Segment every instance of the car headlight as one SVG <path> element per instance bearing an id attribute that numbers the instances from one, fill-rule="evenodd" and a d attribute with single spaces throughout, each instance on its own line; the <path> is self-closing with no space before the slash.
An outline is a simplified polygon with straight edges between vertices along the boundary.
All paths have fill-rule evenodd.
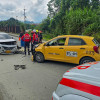
<path id="1" fill-rule="evenodd" d="M 36 44 L 35 47 L 38 47 L 39 45 L 40 44 Z"/>
<path id="2" fill-rule="evenodd" d="M 37 44 L 33 46 L 33 49 L 37 48 L 40 44 Z"/>
<path id="3" fill-rule="evenodd" d="M 33 48 L 34 49 L 38 47 L 40 45 L 34 45 Z"/>

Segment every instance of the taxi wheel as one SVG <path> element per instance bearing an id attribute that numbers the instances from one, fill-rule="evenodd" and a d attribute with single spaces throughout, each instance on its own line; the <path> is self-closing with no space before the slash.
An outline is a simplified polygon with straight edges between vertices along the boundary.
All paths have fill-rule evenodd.
<path id="1" fill-rule="evenodd" d="M 40 63 L 44 62 L 44 55 L 41 53 L 36 53 L 35 56 L 35 60 Z"/>
<path id="2" fill-rule="evenodd" d="M 81 59 L 79 64 L 82 64 L 95 61 L 93 58 L 87 57 L 85 57 Z"/>

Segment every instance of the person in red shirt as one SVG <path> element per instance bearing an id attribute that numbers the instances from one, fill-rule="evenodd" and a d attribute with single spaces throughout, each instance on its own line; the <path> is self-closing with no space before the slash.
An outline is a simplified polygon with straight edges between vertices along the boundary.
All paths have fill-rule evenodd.
<path id="1" fill-rule="evenodd" d="M 32 43 L 31 48 L 32 56 L 34 54 L 34 50 L 33 49 L 34 45 L 38 44 L 39 42 L 38 34 L 34 31 L 33 30 L 32 41 L 31 45 Z"/>
<path id="2" fill-rule="evenodd" d="M 29 51 L 31 39 L 31 37 L 28 33 L 27 31 L 22 37 L 21 39 L 25 42 L 25 44 L 24 51 L 26 56 L 26 48 L 28 48 L 28 55 L 30 55 L 30 51 Z"/>
<path id="3" fill-rule="evenodd" d="M 35 32 L 34 32 L 32 41 L 34 45 L 37 44 L 38 44 L 38 34 Z"/>

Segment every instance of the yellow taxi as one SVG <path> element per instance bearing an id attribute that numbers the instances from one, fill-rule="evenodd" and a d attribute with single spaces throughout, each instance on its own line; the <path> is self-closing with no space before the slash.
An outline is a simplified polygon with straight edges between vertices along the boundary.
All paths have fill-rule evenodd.
<path id="1" fill-rule="evenodd" d="M 63 36 L 59 36 L 52 39 L 46 42 L 39 45 L 35 46 L 33 52 L 34 50 L 34 54 L 33 57 L 35 61 L 39 62 L 43 62 L 45 60 L 49 60 L 58 61 L 72 63 L 79 64 L 88 63 L 86 62 L 100 61 L 100 51 L 99 44 L 94 37 L 86 36 L 70 35 L 61 35 Z"/>

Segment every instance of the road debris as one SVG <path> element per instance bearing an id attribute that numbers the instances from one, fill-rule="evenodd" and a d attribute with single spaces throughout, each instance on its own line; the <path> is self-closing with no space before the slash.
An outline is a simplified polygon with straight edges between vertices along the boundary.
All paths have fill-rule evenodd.
<path id="1" fill-rule="evenodd" d="M 22 51 L 18 51 L 14 54 L 24 54 L 24 52 Z"/>
<path id="2" fill-rule="evenodd" d="M 13 69 L 18 70 L 19 68 L 23 69 L 26 69 L 26 65 L 14 65 L 15 68 Z"/>
<path id="3" fill-rule="evenodd" d="M 1 61 L 4 61 L 2 58 Z"/>

